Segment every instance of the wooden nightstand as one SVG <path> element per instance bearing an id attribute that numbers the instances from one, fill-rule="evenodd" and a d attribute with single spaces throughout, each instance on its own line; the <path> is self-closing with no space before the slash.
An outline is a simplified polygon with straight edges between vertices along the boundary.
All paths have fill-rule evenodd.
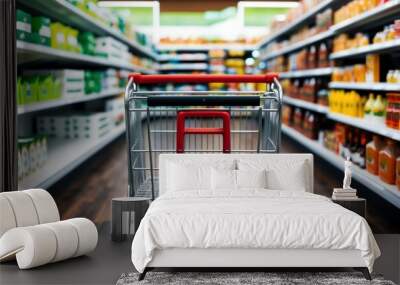
<path id="1" fill-rule="evenodd" d="M 357 199 L 348 200 L 344 200 L 332 199 L 333 202 L 338 204 L 345 208 L 350 210 L 365 218 L 366 218 L 366 199 L 360 198 L 355 198 Z"/>

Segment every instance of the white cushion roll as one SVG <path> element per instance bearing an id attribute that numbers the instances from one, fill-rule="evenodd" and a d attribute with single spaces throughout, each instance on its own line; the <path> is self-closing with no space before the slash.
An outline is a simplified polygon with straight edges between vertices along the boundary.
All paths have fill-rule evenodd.
<path id="1" fill-rule="evenodd" d="M 17 226 L 13 210 L 8 200 L 0 194 L 0 238 L 6 232 L 10 229 L 14 228 Z"/>
<path id="2" fill-rule="evenodd" d="M 56 237 L 57 246 L 56 253 L 52 261 L 50 262 L 55 262 L 73 257 L 78 249 L 78 234 L 73 226 L 69 223 L 65 221 L 57 222 L 45 224 L 41 226 L 47 227 L 53 231 Z"/>
<path id="3" fill-rule="evenodd" d="M 13 192 L 3 192 L 2 195 L 9 201 L 15 215 L 16 223 L 17 227 L 22 227 L 35 225 L 39 223 L 37 212 L 32 200 L 28 194 L 24 193 L 24 191 L 15 191 Z"/>
<path id="4" fill-rule="evenodd" d="M 98 240 L 98 234 L 97 229 L 93 222 L 85 218 L 72 218 L 74 219 L 64 220 L 74 226 L 77 231 L 79 240 L 78 243 L 78 248 L 74 256 L 74 257 L 82 255 L 92 251 L 96 248 Z"/>
<path id="5" fill-rule="evenodd" d="M 23 192 L 29 195 L 34 203 L 39 220 L 39 224 L 49 223 L 59 221 L 60 217 L 57 206 L 54 200 L 50 194 L 46 191 L 42 189 L 31 189 L 23 191 Z"/>

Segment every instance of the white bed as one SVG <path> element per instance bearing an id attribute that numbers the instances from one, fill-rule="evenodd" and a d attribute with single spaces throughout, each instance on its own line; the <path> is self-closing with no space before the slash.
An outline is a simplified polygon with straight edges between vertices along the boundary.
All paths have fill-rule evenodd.
<path id="1" fill-rule="evenodd" d="M 153 202 L 141 223 L 134 238 L 132 246 L 132 262 L 143 278 L 148 269 L 156 267 L 335 267 L 349 267 L 360 268 L 368 279 L 372 269 L 374 261 L 381 254 L 366 220 L 354 213 L 332 202 L 328 198 L 313 194 L 313 157 L 309 154 L 248 154 L 244 155 L 226 154 L 167 154 L 160 156 L 160 166 L 159 179 L 160 197 Z M 262 188 L 260 183 L 267 183 Z"/>

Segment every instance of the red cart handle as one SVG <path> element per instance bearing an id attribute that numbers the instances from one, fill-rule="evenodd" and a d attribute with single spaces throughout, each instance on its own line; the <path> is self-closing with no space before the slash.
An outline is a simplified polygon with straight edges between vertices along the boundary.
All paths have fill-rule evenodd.
<path id="1" fill-rule="evenodd" d="M 154 84 L 177 83 L 270 83 L 274 82 L 274 79 L 278 79 L 279 75 L 276 73 L 267 73 L 269 74 L 255 75 L 236 75 L 214 74 L 188 74 L 166 75 L 153 75 L 131 74 L 129 76 L 135 83 L 142 84 Z"/>

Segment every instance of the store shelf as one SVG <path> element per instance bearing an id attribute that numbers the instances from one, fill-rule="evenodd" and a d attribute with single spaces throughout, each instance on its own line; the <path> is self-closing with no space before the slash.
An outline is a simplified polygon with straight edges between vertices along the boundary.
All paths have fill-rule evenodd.
<path id="1" fill-rule="evenodd" d="M 306 39 L 293 44 L 288 46 L 288 47 L 277 50 L 279 51 L 272 52 L 263 56 L 260 56 L 260 60 L 267 60 L 278 57 L 278 56 L 293 52 L 294 51 L 301 49 L 305 47 L 316 43 L 320 41 L 322 41 L 333 36 L 334 35 L 333 31 L 327 30 L 329 31 L 322 32 Z"/>
<path id="2" fill-rule="evenodd" d="M 204 71 L 208 69 L 208 64 L 204 63 L 176 63 L 172 64 L 162 64 L 159 66 L 159 70 L 162 71 L 172 71 L 185 70 L 189 70 Z"/>
<path id="3" fill-rule="evenodd" d="M 327 76 L 331 75 L 333 71 L 333 68 L 329 67 L 325 68 L 320 68 L 304 70 L 295 71 L 283 72 L 280 73 L 279 76 L 281 79 L 292 78 L 313 77 L 316 77 Z"/>
<path id="4" fill-rule="evenodd" d="M 191 54 L 170 54 L 172 55 L 167 54 L 163 54 L 158 57 L 158 60 L 161 61 L 208 61 L 208 55 L 204 53 L 193 53 Z"/>
<path id="5" fill-rule="evenodd" d="M 273 34 L 268 36 L 263 40 L 262 40 L 258 46 L 259 48 L 285 35 L 289 34 L 293 31 L 298 29 L 303 25 L 307 23 L 311 20 L 320 12 L 331 5 L 331 4 L 335 2 L 335 0 L 327 0 L 322 2 L 306 13 L 301 17 L 291 23 L 284 28 Z"/>
<path id="6" fill-rule="evenodd" d="M 303 100 L 292 98 L 287 96 L 283 96 L 283 102 L 287 104 L 295 106 L 309 110 L 320 113 L 325 114 L 328 112 L 328 107 L 309 102 Z"/>
<path id="7" fill-rule="evenodd" d="M 107 90 L 103 92 L 94 94 L 85 95 L 81 97 L 73 98 L 65 98 L 42 102 L 23 105 L 18 107 L 18 115 L 39 111 L 68 105 L 99 99 L 108 97 L 118 95 L 124 92 L 126 90 L 117 88 L 115 89 Z"/>
<path id="8" fill-rule="evenodd" d="M 111 36 L 128 45 L 133 50 L 143 55 L 156 59 L 157 55 L 153 51 L 126 37 L 123 33 L 88 15 L 76 7 L 65 0 L 47 0 L 43 1 L 21 0 L 17 0 L 17 2 L 38 12 L 63 23 L 79 29 L 83 31 L 89 31 L 101 36 Z"/>
<path id="9" fill-rule="evenodd" d="M 400 92 L 400 82 L 399 84 L 387 83 L 369 83 L 347 82 L 330 82 L 329 84 L 329 88 L 336 89 L 343 89 L 358 90 L 362 90 L 375 91 L 382 92 L 386 91 L 389 92 L 391 91 Z"/>
<path id="10" fill-rule="evenodd" d="M 394 130 L 396 129 L 389 128 L 382 122 L 375 122 L 371 120 L 368 120 L 364 118 L 357 118 L 331 112 L 327 112 L 327 117 L 332 120 L 339 122 L 359 128 L 364 130 L 390 138 L 397 141 L 400 141 L 400 131 Z"/>
<path id="11" fill-rule="evenodd" d="M 172 45 L 163 44 L 165 45 L 159 45 L 158 48 L 159 51 L 205 51 L 217 49 L 230 50 L 237 50 L 252 51 L 256 49 L 258 48 L 254 45 L 238 44 L 204 44 L 200 45 L 180 44 L 175 45 L 171 44 Z"/>
<path id="12" fill-rule="evenodd" d="M 400 51 L 400 39 L 396 39 L 398 40 L 394 40 L 381 43 L 373 44 L 366 46 L 341 51 L 330 54 L 330 59 L 339 59 L 352 57 L 365 56 L 366 54 L 373 53 L 385 53 L 389 52 Z"/>
<path id="13" fill-rule="evenodd" d="M 391 17 L 395 17 L 399 15 L 400 11 L 400 0 L 392 0 L 378 6 L 377 7 L 359 15 L 332 26 L 330 29 L 336 33 L 344 32 L 356 29 L 362 26 L 363 27 L 369 26 L 382 25 L 382 20 Z"/>
<path id="14" fill-rule="evenodd" d="M 18 62 L 20 63 L 35 62 L 39 60 L 46 60 L 44 61 L 55 60 L 62 61 L 70 63 L 77 63 L 90 65 L 97 66 L 101 66 L 119 68 L 125 69 L 142 73 L 154 73 L 156 71 L 141 67 L 122 61 L 111 60 L 106 58 L 91 56 L 83 54 L 66 51 L 45 46 L 21 41 L 17 41 Z"/>
<path id="15" fill-rule="evenodd" d="M 20 181 L 18 187 L 19 189 L 40 188 L 48 188 L 66 175 L 100 150 L 124 133 L 126 125 L 122 124 L 100 139 L 92 140 L 88 139 L 66 140 L 50 139 L 48 147 L 48 158 L 45 165 Z"/>
<path id="16" fill-rule="evenodd" d="M 352 173 L 352 177 L 359 182 L 398 208 L 400 208 L 400 191 L 398 191 L 396 186 L 385 183 L 381 181 L 378 177 L 371 174 L 365 170 L 355 165 L 354 164 Z M 287 126 L 282 125 L 282 132 L 288 136 L 301 144 L 317 155 L 321 157 L 339 169 L 344 171 L 344 159 L 327 149 L 316 141 L 310 139 L 306 137 L 299 132 Z M 342 182 L 338 181 L 338 185 Z"/>

